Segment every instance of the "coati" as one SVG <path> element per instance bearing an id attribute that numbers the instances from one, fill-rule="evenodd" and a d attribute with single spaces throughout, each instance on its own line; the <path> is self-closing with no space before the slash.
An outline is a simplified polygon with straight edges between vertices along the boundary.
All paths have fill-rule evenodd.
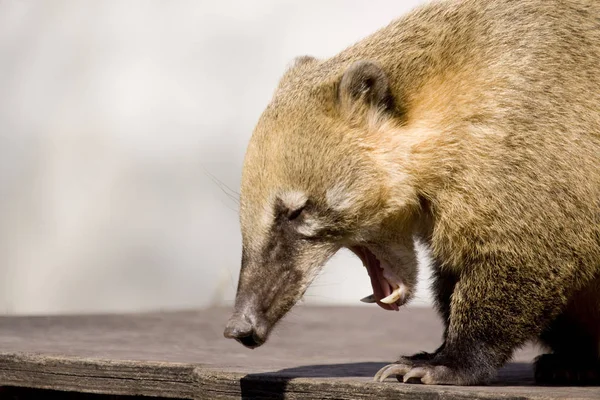
<path id="1" fill-rule="evenodd" d="M 600 3 L 596 0 L 467 0 L 434 2 L 418 9 L 327 60 L 300 56 L 281 79 L 277 90 L 258 122 L 247 149 L 242 176 L 240 216 L 243 241 L 242 264 L 233 314 L 224 333 L 251 349 L 264 343 L 273 327 L 300 298 L 326 262 L 340 247 L 352 249 L 368 268 L 374 292 L 371 299 L 386 310 L 395 310 L 410 299 L 416 284 L 417 268 L 414 239 L 422 241 L 432 253 L 434 302 L 445 324 L 442 345 L 435 351 L 401 358 L 377 373 L 377 381 L 394 374 L 400 381 L 460 385 L 487 383 L 518 347 L 530 340 L 538 340 L 551 351 L 536 360 L 535 377 L 541 383 L 592 384 L 600 381 Z"/>

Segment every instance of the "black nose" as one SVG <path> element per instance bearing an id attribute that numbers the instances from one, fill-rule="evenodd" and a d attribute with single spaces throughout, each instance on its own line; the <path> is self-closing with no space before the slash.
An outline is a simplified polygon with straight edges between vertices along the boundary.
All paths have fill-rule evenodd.
<path id="1" fill-rule="evenodd" d="M 263 344 L 265 342 L 259 336 L 249 320 L 245 315 L 238 315 L 234 314 L 228 322 L 225 329 L 224 334 L 225 337 L 237 340 L 241 344 L 249 348 L 255 348 Z"/>
<path id="2" fill-rule="evenodd" d="M 246 336 L 244 336 L 236 338 L 236 340 L 245 346 L 249 348 L 254 348 L 259 346 L 259 344 L 255 336 L 254 332 L 252 332 L 252 333 Z"/>

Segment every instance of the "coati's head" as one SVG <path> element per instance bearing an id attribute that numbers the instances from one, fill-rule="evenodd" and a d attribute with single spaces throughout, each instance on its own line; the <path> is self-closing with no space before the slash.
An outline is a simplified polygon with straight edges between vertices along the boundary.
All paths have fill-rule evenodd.
<path id="1" fill-rule="evenodd" d="M 262 344 L 277 321 L 297 302 L 328 259 L 343 246 L 353 250 L 367 267 L 374 290 L 372 301 L 389 310 L 395 310 L 411 296 L 416 278 L 416 262 L 412 248 L 411 222 L 418 200 L 408 172 L 408 154 L 407 145 L 391 133 L 402 126 L 402 114 L 395 100 L 386 74 L 376 63 L 360 61 L 337 70 L 309 57 L 301 57 L 283 77 L 272 101 L 259 120 L 247 150 L 242 179 L 240 216 L 243 240 L 242 263 L 234 312 L 225 330 L 225 337 L 234 338 L 251 349 Z"/>

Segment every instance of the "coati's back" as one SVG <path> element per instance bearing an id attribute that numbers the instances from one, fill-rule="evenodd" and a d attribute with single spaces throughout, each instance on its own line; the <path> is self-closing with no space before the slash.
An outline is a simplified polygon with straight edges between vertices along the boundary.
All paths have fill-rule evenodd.
<path id="1" fill-rule="evenodd" d="M 513 255 L 516 275 L 533 267 L 540 276 L 556 276 L 557 294 L 567 296 L 579 285 L 569 285 L 560 280 L 561 271 L 576 269 L 580 272 L 569 278 L 579 282 L 587 282 L 591 275 L 600 273 L 600 2 L 592 1 L 470 1 L 461 6 L 485 4 L 491 9 L 485 18 L 488 25 L 472 37 L 473 52 L 484 54 L 473 66 L 479 71 L 478 79 L 460 81 L 460 88 L 453 93 L 461 104 L 450 125 L 457 124 L 422 148 L 423 157 L 448 156 L 447 149 L 455 148 L 454 159 L 443 161 L 453 169 L 443 187 L 432 186 L 431 206 L 438 222 L 431 233 L 435 257 L 451 267 L 460 268 L 466 259 L 479 253 Z M 555 270 L 539 270 L 555 264 Z M 472 62 L 464 58 L 465 66 Z M 461 101 L 461 96 L 472 97 Z"/>

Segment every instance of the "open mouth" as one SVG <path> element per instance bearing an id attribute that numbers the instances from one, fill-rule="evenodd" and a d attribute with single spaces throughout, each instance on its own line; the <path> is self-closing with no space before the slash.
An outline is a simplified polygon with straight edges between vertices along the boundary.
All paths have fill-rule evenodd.
<path id="1" fill-rule="evenodd" d="M 359 257 L 367 269 L 371 282 L 373 290 L 373 294 L 360 300 L 367 303 L 376 303 L 384 309 L 398 311 L 400 306 L 404 303 L 406 299 L 407 289 L 403 282 L 395 275 L 387 261 L 378 259 L 372 251 L 367 246 L 353 246 L 348 248 Z"/>

